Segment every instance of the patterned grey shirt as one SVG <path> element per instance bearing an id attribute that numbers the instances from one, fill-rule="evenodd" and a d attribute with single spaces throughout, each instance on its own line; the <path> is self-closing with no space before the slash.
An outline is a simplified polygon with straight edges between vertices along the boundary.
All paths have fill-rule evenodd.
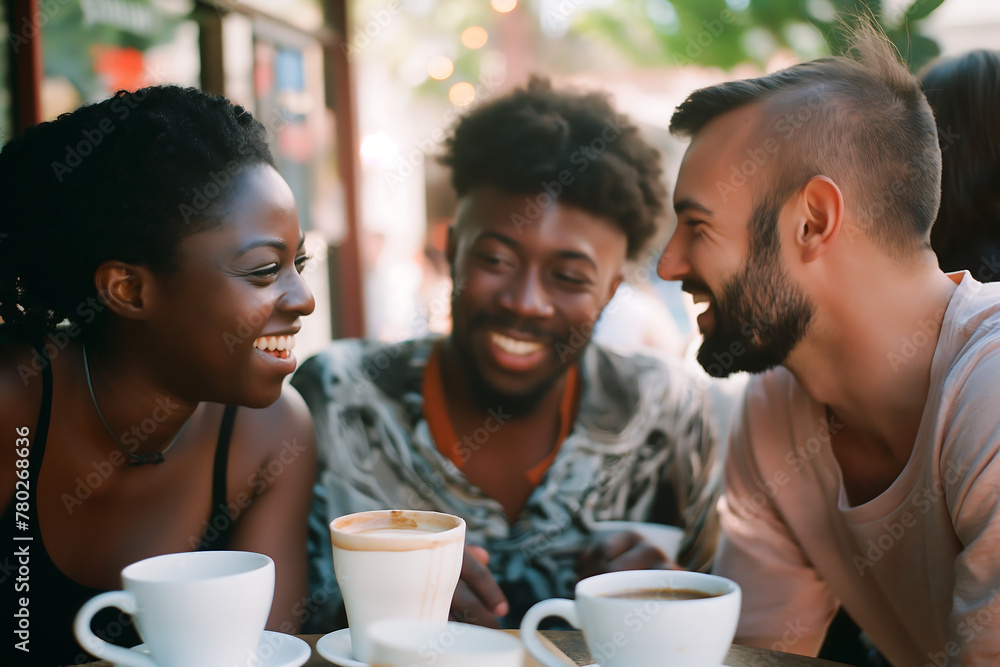
<path id="1" fill-rule="evenodd" d="M 589 540 L 594 522 L 604 520 L 645 520 L 680 526 L 686 531 L 679 562 L 688 569 L 709 569 L 719 535 L 715 510 L 720 473 L 703 380 L 672 364 L 642 356 L 624 357 L 591 342 L 580 360 L 581 395 L 575 424 L 517 520 L 510 525 L 501 505 L 471 484 L 434 443 L 423 415 L 423 372 L 435 338 L 390 344 L 353 340 L 337 341 L 305 363 L 292 380 L 309 405 L 317 427 L 319 458 L 318 482 L 310 525 L 310 595 L 304 621 L 307 631 L 324 632 L 344 623 L 338 612 L 342 601 L 334 579 L 327 523 L 333 518 L 353 512 L 391 508 L 435 510 L 461 516 L 467 521 L 467 543 L 484 546 L 490 553 L 489 567 L 509 600 L 511 612 L 504 620 L 506 627 L 516 627 L 527 608 L 541 599 L 573 596 L 576 558 Z"/>

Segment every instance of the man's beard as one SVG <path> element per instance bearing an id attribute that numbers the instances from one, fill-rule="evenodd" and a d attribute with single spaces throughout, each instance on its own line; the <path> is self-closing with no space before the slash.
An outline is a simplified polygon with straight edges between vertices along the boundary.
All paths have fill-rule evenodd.
<path id="1" fill-rule="evenodd" d="M 709 375 L 722 378 L 737 372 L 761 373 L 782 364 L 807 331 L 814 313 L 814 306 L 793 282 L 782 265 L 777 228 L 778 205 L 772 203 L 758 206 L 755 210 L 749 226 L 751 237 L 750 248 L 745 266 L 724 283 L 720 294 L 714 296 L 715 328 L 706 335 L 696 357 Z"/>

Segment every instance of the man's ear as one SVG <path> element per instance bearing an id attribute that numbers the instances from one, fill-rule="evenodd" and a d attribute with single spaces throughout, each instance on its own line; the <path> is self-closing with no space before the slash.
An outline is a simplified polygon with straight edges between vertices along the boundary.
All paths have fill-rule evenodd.
<path id="1" fill-rule="evenodd" d="M 117 315 L 130 319 L 145 319 L 152 301 L 152 274 L 147 268 L 118 261 L 108 260 L 99 265 L 95 272 L 94 280 L 99 296 L 108 308 Z"/>
<path id="2" fill-rule="evenodd" d="M 612 298 L 613 298 L 624 279 L 624 272 L 620 272 L 613 278 L 607 298 L 602 306 L 602 311 L 608 304 Z"/>
<path id="3" fill-rule="evenodd" d="M 801 253 L 803 262 L 811 262 L 829 249 L 837 238 L 843 225 L 844 203 L 842 192 L 835 182 L 826 176 L 815 176 L 807 182 L 802 191 L 800 209 L 797 213 L 800 217 L 795 230 L 795 243 Z"/>

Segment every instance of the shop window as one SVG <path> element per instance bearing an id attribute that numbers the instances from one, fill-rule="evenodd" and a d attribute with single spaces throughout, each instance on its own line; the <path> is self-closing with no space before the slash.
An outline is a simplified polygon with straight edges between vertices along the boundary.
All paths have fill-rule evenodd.
<path id="1" fill-rule="evenodd" d="M 0 47 L 0 147 L 12 136 L 12 98 L 10 72 L 11 65 L 10 50 L 6 43 Z M 4 13 L 0 13 L 0 34 L 10 35 Z"/>
<path id="2" fill-rule="evenodd" d="M 101 100 L 121 89 L 132 90 L 159 83 L 198 86 L 200 74 L 197 22 L 189 18 L 195 4 L 190 0 L 65 0 L 48 18 L 43 27 L 44 82 L 42 89 L 42 116 L 49 119 L 85 103 Z"/>

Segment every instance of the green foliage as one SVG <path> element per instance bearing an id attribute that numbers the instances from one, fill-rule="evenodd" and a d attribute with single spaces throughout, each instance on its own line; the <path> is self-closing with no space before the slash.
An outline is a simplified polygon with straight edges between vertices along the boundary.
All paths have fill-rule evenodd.
<path id="1" fill-rule="evenodd" d="M 126 47 L 144 51 L 152 46 L 169 41 L 181 18 L 164 12 L 153 0 L 129 0 L 125 2 L 93 2 L 89 4 L 96 15 L 88 19 L 79 0 L 63 0 L 57 3 L 43 3 L 43 45 L 46 74 L 64 76 L 78 89 L 85 101 L 93 101 L 106 97 L 108 92 L 93 70 L 95 47 Z"/>
<path id="2" fill-rule="evenodd" d="M 506 48 L 503 35 L 527 34 L 528 38 L 514 41 L 521 46 L 528 43 L 535 72 L 559 73 L 694 65 L 727 69 L 749 62 L 764 67 L 779 49 L 789 50 L 803 61 L 843 51 L 851 17 L 870 16 L 878 22 L 914 71 L 940 53 L 936 43 L 920 31 L 921 24 L 944 0 L 914 0 L 891 16 L 886 16 L 883 0 L 521 0 L 513 13 L 504 16 L 491 9 L 488 0 L 398 0 L 400 11 L 386 27 L 367 39 L 362 36 L 358 56 L 391 67 L 399 80 L 410 82 L 417 94 L 442 100 L 457 81 L 480 82 L 485 53 Z M 350 5 L 353 27 L 351 37 L 387 7 L 390 0 L 353 0 Z M 434 81 L 420 74 L 431 56 L 446 55 L 455 63 L 455 73 L 445 81 Z M 486 48 L 475 50 L 462 46 L 459 37 L 464 27 L 480 25 L 491 34 Z M 404 71 L 417 72 L 417 81 Z"/>
<path id="3" fill-rule="evenodd" d="M 637 65 L 645 66 L 694 64 L 729 69 L 743 62 L 751 62 L 763 66 L 778 48 L 789 49 L 802 59 L 843 52 L 848 27 L 857 17 L 870 16 L 878 22 L 913 70 L 917 70 L 940 52 L 938 44 L 919 32 L 920 25 L 944 0 L 915 0 L 896 18 L 887 17 L 881 0 L 617 0 L 608 7 L 577 12 L 570 29 L 572 34 L 587 40 L 603 42 L 627 56 Z"/>

